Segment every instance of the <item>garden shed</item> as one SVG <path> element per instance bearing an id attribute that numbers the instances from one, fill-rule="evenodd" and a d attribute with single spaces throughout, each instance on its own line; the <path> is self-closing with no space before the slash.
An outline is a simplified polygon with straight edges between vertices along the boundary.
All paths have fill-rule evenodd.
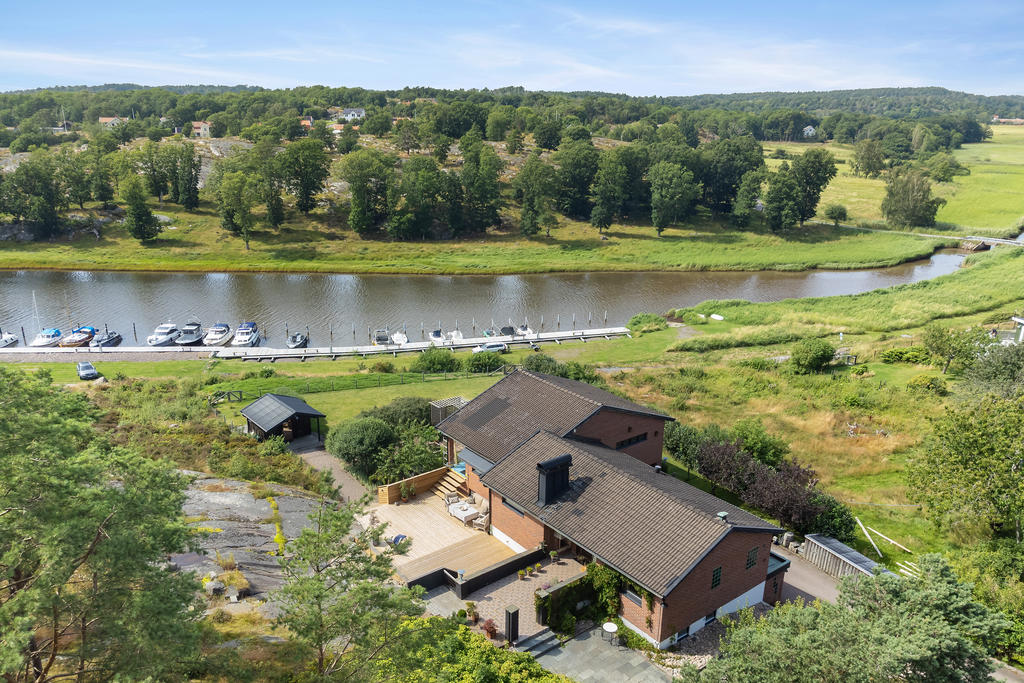
<path id="1" fill-rule="evenodd" d="M 320 421 L 326 416 L 310 406 L 300 398 L 276 394 L 267 393 L 240 410 L 242 416 L 246 418 L 246 431 L 261 440 L 278 435 L 289 441 L 314 433 L 322 433 Z M 317 429 L 313 430 L 313 420 L 317 420 Z"/>

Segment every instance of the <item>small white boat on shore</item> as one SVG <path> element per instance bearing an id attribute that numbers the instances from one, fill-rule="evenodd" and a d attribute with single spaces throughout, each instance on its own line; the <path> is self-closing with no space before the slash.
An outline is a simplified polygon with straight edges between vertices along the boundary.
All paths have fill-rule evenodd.
<path id="1" fill-rule="evenodd" d="M 408 343 L 408 339 L 407 335 L 403 332 L 396 332 L 391 335 L 391 340 L 393 344 L 402 345 Z"/>
<path id="2" fill-rule="evenodd" d="M 61 330 L 54 328 L 47 328 L 40 331 L 29 345 L 31 347 L 50 347 L 57 346 L 61 338 Z"/>
<path id="3" fill-rule="evenodd" d="M 172 344 L 181 336 L 181 332 L 174 323 L 169 322 L 160 325 L 155 329 L 153 333 L 146 338 L 147 345 L 152 346 L 166 346 Z"/>
<path id="4" fill-rule="evenodd" d="M 15 334 L 10 333 L 6 333 L 0 332 L 0 348 L 4 348 L 13 346 L 18 343 L 19 339 Z"/>
<path id="5" fill-rule="evenodd" d="M 528 336 L 534 334 L 533 330 L 527 324 L 523 324 L 517 328 L 517 334 L 521 336 Z"/>
<path id="6" fill-rule="evenodd" d="M 463 333 L 459 330 L 455 329 L 448 334 L 448 339 L 453 343 L 461 343 L 464 339 Z"/>
<path id="7" fill-rule="evenodd" d="M 243 322 L 237 328 L 233 339 L 231 345 L 236 347 L 251 346 L 257 346 L 260 341 L 259 331 L 255 322 Z"/>
<path id="8" fill-rule="evenodd" d="M 223 323 L 216 323 L 208 329 L 203 339 L 203 344 L 209 346 L 222 346 L 227 344 L 232 338 L 232 333 L 230 325 Z"/>
<path id="9" fill-rule="evenodd" d="M 444 332 L 440 329 L 435 329 L 429 333 L 428 338 L 431 344 L 438 345 L 444 344 L 445 340 L 445 336 Z"/>

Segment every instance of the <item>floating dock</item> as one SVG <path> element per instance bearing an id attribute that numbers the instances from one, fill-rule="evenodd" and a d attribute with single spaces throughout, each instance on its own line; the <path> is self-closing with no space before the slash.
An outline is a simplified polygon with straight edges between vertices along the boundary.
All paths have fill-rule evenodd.
<path id="1" fill-rule="evenodd" d="M 506 343 L 509 347 L 596 340 L 631 336 L 628 327 L 610 327 L 567 331 L 542 332 L 522 335 L 465 338 L 458 341 L 445 340 L 441 342 L 424 341 L 401 344 L 314 347 L 297 349 L 277 348 L 264 346 L 250 347 L 233 347 L 181 346 L 177 345 L 157 346 L 77 347 L 70 348 L 54 347 L 29 347 L 19 346 L 0 349 L 0 359 L 7 355 L 28 354 L 67 355 L 71 359 L 75 357 L 97 357 L 112 353 L 164 353 L 170 356 L 179 353 L 209 353 L 210 358 L 252 360 L 258 362 L 297 359 L 361 357 L 419 352 L 435 347 L 458 351 L 468 350 L 485 343 Z"/>

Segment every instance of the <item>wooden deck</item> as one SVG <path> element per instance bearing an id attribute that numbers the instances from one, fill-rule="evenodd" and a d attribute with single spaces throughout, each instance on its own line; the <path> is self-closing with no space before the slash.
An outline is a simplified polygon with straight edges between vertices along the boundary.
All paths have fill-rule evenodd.
<path id="1" fill-rule="evenodd" d="M 408 580 L 443 567 L 456 571 L 462 568 L 468 574 L 491 565 L 515 554 L 513 550 L 485 532 L 463 524 L 449 514 L 441 499 L 424 491 L 411 502 L 399 505 L 376 504 L 368 508 L 368 517 L 371 513 L 379 523 L 388 523 L 386 535 L 404 534 L 411 539 L 411 547 L 406 555 L 394 558 L 394 566 L 400 577 Z"/>

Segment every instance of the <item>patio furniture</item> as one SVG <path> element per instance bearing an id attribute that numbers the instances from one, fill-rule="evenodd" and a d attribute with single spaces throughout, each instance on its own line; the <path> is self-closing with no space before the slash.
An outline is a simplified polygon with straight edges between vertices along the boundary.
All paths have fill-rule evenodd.
<path id="1" fill-rule="evenodd" d="M 466 524 L 479 516 L 480 512 L 475 508 L 464 502 L 460 502 L 449 507 L 450 514 Z"/>
<path id="2" fill-rule="evenodd" d="M 483 531 L 487 531 L 489 526 L 490 514 L 483 514 L 472 521 L 472 526 Z"/>
<path id="3" fill-rule="evenodd" d="M 617 633 L 618 628 L 616 624 L 612 622 L 607 622 L 602 625 L 603 633 L 607 633 L 609 638 L 609 643 L 614 642 L 614 639 Z"/>
<path id="4" fill-rule="evenodd" d="M 447 506 L 459 502 L 459 496 L 458 492 L 454 491 L 450 491 L 444 494 L 444 501 Z"/>

